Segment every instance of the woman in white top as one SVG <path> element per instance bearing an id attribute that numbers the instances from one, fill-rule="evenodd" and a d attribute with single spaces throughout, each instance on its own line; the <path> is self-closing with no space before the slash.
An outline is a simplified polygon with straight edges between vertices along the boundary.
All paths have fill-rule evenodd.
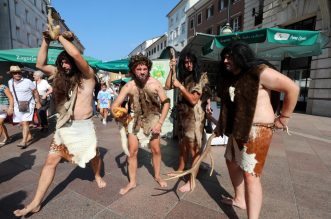
<path id="1" fill-rule="evenodd" d="M 38 111 L 38 118 L 42 128 L 41 131 L 43 132 L 47 132 L 48 130 L 47 110 L 49 108 L 50 104 L 50 96 L 49 96 L 53 91 L 52 87 L 51 87 L 47 81 L 47 80 L 42 79 L 44 73 L 38 70 L 39 71 L 35 71 L 33 75 L 34 81 L 35 84 L 40 97 L 41 105 L 42 106 Z"/>

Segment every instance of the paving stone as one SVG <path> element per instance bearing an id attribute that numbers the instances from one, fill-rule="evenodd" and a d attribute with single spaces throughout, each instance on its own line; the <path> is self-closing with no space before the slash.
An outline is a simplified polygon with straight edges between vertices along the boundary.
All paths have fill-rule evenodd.
<path id="1" fill-rule="evenodd" d="M 263 199 L 262 210 L 261 208 L 260 218 L 267 219 L 279 219 L 277 218 L 288 219 L 299 218 L 297 207 L 294 202 L 288 202 L 283 200 L 279 200 L 268 197 L 264 197 Z"/>
<path id="2" fill-rule="evenodd" d="M 316 210 L 315 208 L 311 209 L 312 208 L 306 208 L 299 206 L 299 211 L 300 219 L 322 219 L 331 218 L 331 213 L 329 212 L 322 211 L 320 210 Z"/>
<path id="3" fill-rule="evenodd" d="M 314 188 L 314 187 L 295 184 L 293 184 L 294 186 L 295 194 L 298 206 L 301 207 L 318 210 L 323 212 L 330 213 L 331 213 L 331 198 L 330 200 L 331 195 L 331 191 L 325 190 L 319 190 Z"/>
<path id="4" fill-rule="evenodd" d="M 213 218 L 217 219 L 230 218 L 223 214 L 218 211 L 215 211 L 199 205 L 189 202 L 185 201 L 181 201 L 181 202 L 177 204 L 175 208 L 165 217 L 168 219 L 175 219 L 180 218 L 184 219 L 197 218 L 208 218 L 212 219 Z"/>
<path id="5" fill-rule="evenodd" d="M 119 219 L 123 218 L 122 216 L 118 215 L 110 210 L 108 209 L 106 209 L 96 214 L 93 218 L 94 219 Z"/>
<path id="6" fill-rule="evenodd" d="M 164 218 L 171 209 L 175 206 L 178 201 L 178 197 L 174 193 L 170 192 L 162 195 L 157 195 L 160 194 L 149 187 L 143 185 L 139 185 L 134 189 L 129 192 L 116 201 L 112 203 L 109 207 L 111 209 L 116 213 L 123 216 L 127 218 Z"/>
<path id="7" fill-rule="evenodd" d="M 104 207 L 89 199 L 81 195 L 74 192 L 70 192 L 55 200 L 46 205 L 39 213 L 32 215 L 31 219 L 38 218 L 46 218 L 59 219 L 66 218 L 70 219 L 83 218 L 89 219 L 94 217 L 98 213 L 105 209 Z"/>
<path id="8" fill-rule="evenodd" d="M 287 154 L 288 161 L 290 169 L 306 171 L 310 172 L 314 172 L 322 174 L 328 174 L 330 173 L 327 168 L 316 155 L 307 154 L 305 153 L 288 151 Z"/>

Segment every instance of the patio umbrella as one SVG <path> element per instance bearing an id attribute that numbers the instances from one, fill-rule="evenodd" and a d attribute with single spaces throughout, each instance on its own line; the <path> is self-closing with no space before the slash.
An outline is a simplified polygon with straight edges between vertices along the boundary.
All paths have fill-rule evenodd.
<path id="1" fill-rule="evenodd" d="M 256 53 L 259 58 L 263 58 L 269 60 L 282 60 L 286 57 L 297 58 L 301 57 L 314 56 L 321 54 L 322 50 L 328 43 L 328 37 L 323 34 L 319 31 L 296 30 L 276 28 L 263 28 L 259 29 L 223 35 L 211 35 L 198 33 L 192 41 L 192 42 L 196 44 L 191 46 L 205 59 L 218 61 L 220 59 L 219 55 L 223 48 L 232 42 L 237 41 L 242 41 L 248 43 L 250 46 Z"/>
<path id="2" fill-rule="evenodd" d="M 40 48 L 19 48 L 21 49 L 1 50 L 0 51 L 0 61 L 17 62 L 25 64 L 35 64 L 36 62 L 38 53 Z M 55 64 L 56 59 L 59 54 L 59 53 L 63 51 L 63 49 L 59 47 L 53 47 L 55 48 L 50 47 L 48 51 L 48 58 L 47 63 L 53 65 Z M 96 64 L 101 62 L 102 61 L 89 56 L 83 56 L 84 58 L 88 63 L 91 67 L 95 67 Z"/>
<path id="3" fill-rule="evenodd" d="M 113 72 L 115 72 L 128 73 L 129 69 L 128 66 L 129 60 L 127 59 L 123 59 L 119 60 L 115 60 L 101 63 L 96 64 L 97 68 L 101 69 L 102 70 Z"/>
<path id="4" fill-rule="evenodd" d="M 125 82 L 126 83 L 130 81 L 131 79 L 131 77 L 125 77 L 127 78 L 123 78 L 111 81 L 111 83 L 116 84 L 120 84 L 121 82 Z"/>

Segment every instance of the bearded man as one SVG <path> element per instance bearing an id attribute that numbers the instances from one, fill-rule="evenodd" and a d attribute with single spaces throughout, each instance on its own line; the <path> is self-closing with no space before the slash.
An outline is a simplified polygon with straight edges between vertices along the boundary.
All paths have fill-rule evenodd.
<path id="1" fill-rule="evenodd" d="M 154 178 L 161 187 L 166 187 L 167 183 L 160 177 L 161 155 L 160 148 L 160 136 L 161 128 L 170 107 L 170 101 L 165 92 L 160 82 L 150 76 L 150 71 L 153 63 L 145 56 L 141 54 L 130 57 L 129 69 L 132 74 L 133 80 L 127 83 L 121 90 L 118 96 L 112 106 L 112 110 L 113 114 L 121 105 L 125 100 L 129 96 L 129 102 L 132 106 L 132 110 L 131 115 L 133 119 L 128 123 L 128 142 L 129 146 L 128 169 L 129 177 L 130 181 L 127 186 L 120 190 L 120 194 L 124 195 L 125 194 L 132 189 L 136 187 L 137 179 L 136 180 L 138 144 L 139 144 L 143 147 L 149 144 L 152 154 L 152 158 L 154 170 Z"/>
<path id="2" fill-rule="evenodd" d="M 91 119 L 92 115 L 92 108 L 93 92 L 95 84 L 94 71 L 83 58 L 79 51 L 69 39 L 73 39 L 73 34 L 66 32 L 53 39 L 62 44 L 65 51 L 61 52 L 57 58 L 56 63 L 56 67 L 47 64 L 47 57 L 50 41 L 50 37 L 48 31 L 44 35 L 42 44 L 38 54 L 36 67 L 45 73 L 50 76 L 54 76 L 54 92 L 56 109 L 59 114 L 56 126 L 56 130 L 50 148 L 50 150 L 40 176 L 36 193 L 32 202 L 22 209 L 14 211 L 15 217 L 23 216 L 29 213 L 39 212 L 42 200 L 54 178 L 56 168 L 61 159 L 63 158 L 83 168 L 91 161 L 91 165 L 95 175 L 95 179 L 99 188 L 103 188 L 107 185 L 100 175 L 101 160 L 97 148 L 97 141 L 93 122 Z"/>

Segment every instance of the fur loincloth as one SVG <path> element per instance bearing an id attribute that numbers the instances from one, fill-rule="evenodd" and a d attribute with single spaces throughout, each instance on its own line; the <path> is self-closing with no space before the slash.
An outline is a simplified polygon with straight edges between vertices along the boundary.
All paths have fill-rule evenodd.
<path id="1" fill-rule="evenodd" d="M 227 160 L 234 161 L 242 170 L 255 176 L 260 176 L 262 172 L 267 155 L 268 150 L 271 142 L 273 131 L 274 124 L 267 124 L 263 125 L 259 124 L 260 125 L 253 125 L 249 135 L 249 139 L 248 142 L 241 145 L 238 143 L 232 135 L 230 135 L 224 156 Z"/>

